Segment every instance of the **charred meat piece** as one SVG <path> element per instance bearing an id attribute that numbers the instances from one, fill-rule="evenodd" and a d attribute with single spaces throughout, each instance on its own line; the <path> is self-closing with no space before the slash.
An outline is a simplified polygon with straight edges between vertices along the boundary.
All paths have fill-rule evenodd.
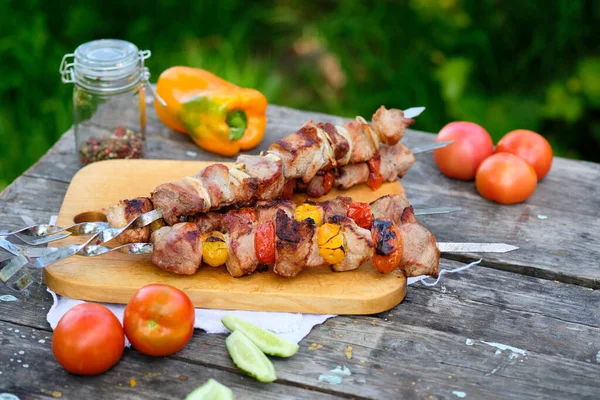
<path id="1" fill-rule="evenodd" d="M 236 209 L 226 213 L 223 219 L 223 227 L 227 233 L 229 254 L 226 264 L 227 271 L 234 277 L 239 277 L 250 274 L 255 271 L 258 265 L 258 260 L 256 256 L 254 244 L 254 237 L 255 221 L 243 210 Z"/>
<path id="2" fill-rule="evenodd" d="M 283 176 L 282 163 L 280 158 L 272 154 L 267 154 L 264 156 L 242 155 L 237 160 L 236 164 L 244 166 L 246 172 L 252 177 L 256 179 L 257 184 L 256 199 L 261 200 L 273 199 L 279 197 L 283 191 L 285 181 Z"/>
<path id="3" fill-rule="evenodd" d="M 107 220 L 112 228 L 123 228 L 134 219 L 140 215 L 153 210 L 153 205 L 151 199 L 144 197 L 139 197 L 131 200 L 122 200 L 116 204 L 110 205 L 107 214 Z M 122 244 L 142 242 L 148 242 L 150 235 L 150 226 L 140 228 L 128 229 L 116 237 L 118 242 Z"/>
<path id="4" fill-rule="evenodd" d="M 375 200 L 369 204 L 374 219 L 381 219 L 388 218 L 398 225 L 401 225 L 401 219 L 404 209 L 410 206 L 408 199 L 403 194 L 396 194 L 392 195 L 385 195 Z"/>
<path id="5" fill-rule="evenodd" d="M 379 143 L 375 141 L 374 137 L 376 135 L 371 127 L 364 119 L 357 117 L 357 119 L 349 122 L 344 125 L 344 127 L 347 131 L 352 142 L 352 153 L 350 163 L 355 163 L 364 162 L 370 159 L 378 151 Z"/>
<path id="6" fill-rule="evenodd" d="M 344 244 L 345 256 L 341 263 L 332 265 L 332 270 L 339 272 L 354 270 L 360 267 L 366 261 L 372 257 L 374 247 L 370 231 L 359 227 L 351 218 L 339 215 L 329 218 L 328 222 L 340 225 L 344 236 Z"/>
<path id="7" fill-rule="evenodd" d="M 229 188 L 235 201 L 235 204 L 240 205 L 244 205 L 251 204 L 256 198 L 256 194 L 258 190 L 258 180 L 246 171 L 243 165 L 235 164 L 229 171 Z"/>
<path id="8" fill-rule="evenodd" d="M 210 209 L 209 198 L 205 192 L 198 190 L 198 185 L 193 183 L 194 178 L 187 178 L 179 182 L 162 184 L 156 188 L 152 195 L 152 201 L 156 209 L 162 212 L 163 218 L 167 224 L 172 225 L 178 222 L 181 216 L 187 216 L 206 211 Z"/>
<path id="9" fill-rule="evenodd" d="M 195 224 L 200 232 L 203 233 L 214 231 L 223 231 L 223 220 L 224 214 L 213 212 L 209 212 L 207 213 L 202 213 L 194 215 L 188 218 L 188 222 L 191 222 Z"/>
<path id="10" fill-rule="evenodd" d="M 381 158 L 379 172 L 384 181 L 396 181 L 399 177 L 403 177 L 408 169 L 413 165 L 416 159 L 409 149 L 400 143 L 393 146 L 381 146 L 379 152 Z M 335 181 L 335 186 L 340 189 L 347 189 L 358 184 L 367 182 L 369 178 L 369 167 L 367 163 L 358 163 L 345 166 L 338 169 L 338 175 Z"/>
<path id="11" fill-rule="evenodd" d="M 195 224 L 191 223 L 179 223 L 169 227 L 164 227 L 154 232 L 151 238 L 154 245 L 154 250 L 152 256 L 152 262 L 162 269 L 172 273 L 188 275 L 194 274 L 200 265 L 202 260 L 202 249 L 201 234 Z"/>
<path id="12" fill-rule="evenodd" d="M 271 145 L 268 152 L 277 156 L 282 160 L 283 172 L 286 179 L 298 178 L 307 183 L 316 175 L 319 170 L 331 168 L 335 165 L 334 151 L 328 137 L 326 132 L 319 128 L 313 121 L 309 121 L 302 126 L 295 134 L 284 138 Z"/>
<path id="13" fill-rule="evenodd" d="M 339 189 L 347 189 L 353 186 L 358 184 L 367 182 L 369 175 L 370 170 L 367 163 L 359 163 L 357 164 L 351 164 L 346 166 L 339 169 L 338 174 L 335 181 L 335 186 Z"/>
<path id="14" fill-rule="evenodd" d="M 339 133 L 337 128 L 333 124 L 329 123 L 318 123 L 317 127 L 324 131 L 328 136 L 328 137 L 333 149 L 333 154 L 335 159 L 338 163 L 342 160 L 346 159 L 347 154 L 350 149 L 350 145 L 347 138 L 342 134 Z"/>
<path id="15" fill-rule="evenodd" d="M 403 250 L 401 267 L 405 272 L 407 277 L 411 277 L 423 275 L 438 276 L 438 271 L 440 255 L 440 251 L 437 247 L 435 237 L 416 220 L 413 208 L 409 206 L 405 208 L 401 218 L 402 222 L 399 227 L 402 234 L 403 242 Z"/>
<path id="16" fill-rule="evenodd" d="M 385 144 L 390 145 L 394 145 L 402 139 L 406 127 L 414 123 L 413 119 L 404 118 L 404 111 L 397 109 L 386 110 L 385 106 L 381 106 L 372 117 L 372 126 L 377 133 L 380 141 Z"/>
<path id="17" fill-rule="evenodd" d="M 293 277 L 297 275 L 307 263 L 311 251 L 316 230 L 316 227 L 312 219 L 308 219 L 298 222 L 294 218 L 289 216 L 282 210 L 278 210 L 276 216 L 275 231 L 276 229 L 276 261 L 273 270 L 275 274 L 285 277 Z"/>
<path id="18" fill-rule="evenodd" d="M 339 196 L 335 198 L 321 203 L 307 202 L 320 206 L 323 213 L 323 220 L 327 221 L 328 220 L 335 215 L 346 216 L 348 211 L 348 209 L 353 200 L 349 197 L 343 196 Z"/>
<path id="19" fill-rule="evenodd" d="M 416 159 L 410 150 L 404 145 L 399 143 L 393 146 L 382 146 L 380 149 L 381 164 L 380 169 L 380 173 L 384 181 L 394 181 L 398 179 L 398 177 L 402 178 L 414 163 Z"/>
<path id="20" fill-rule="evenodd" d="M 277 211 L 282 210 L 290 217 L 292 217 L 294 212 L 295 206 L 294 202 L 290 200 L 273 200 L 269 201 L 262 201 L 257 203 L 256 208 L 258 224 L 265 222 L 270 222 L 275 223 Z"/>
<path id="21" fill-rule="evenodd" d="M 196 175 L 196 178 L 200 180 L 208 193 L 210 197 L 210 201 L 212 208 L 226 206 L 236 202 L 229 187 L 229 168 L 222 164 L 213 164 L 206 167 Z"/>

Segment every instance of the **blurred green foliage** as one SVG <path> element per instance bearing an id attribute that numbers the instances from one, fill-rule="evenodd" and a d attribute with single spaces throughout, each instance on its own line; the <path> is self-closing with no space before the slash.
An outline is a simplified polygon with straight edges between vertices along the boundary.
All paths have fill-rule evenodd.
<path id="1" fill-rule="evenodd" d="M 211 1 L 78 1 L 8 0 L 0 2 L 0 189 L 34 163 L 72 123 L 72 86 L 62 84 L 57 70 L 62 57 L 84 42 L 100 38 L 122 38 L 153 52 L 148 64 L 155 77 L 171 65 L 202 67 L 240 85 L 260 89 L 272 103 L 348 116 L 362 115 L 368 118 L 381 103 L 389 107 L 427 106 L 427 112 L 418 120 L 417 129 L 436 132 L 450 120 L 468 120 L 482 124 L 496 140 L 511 129 L 525 128 L 537 131 L 549 138 L 557 155 L 600 161 L 600 56 L 598 52 L 600 2 L 577 0 L 495 0 L 317 1 L 290 0 L 264 1 L 227 0 Z"/>

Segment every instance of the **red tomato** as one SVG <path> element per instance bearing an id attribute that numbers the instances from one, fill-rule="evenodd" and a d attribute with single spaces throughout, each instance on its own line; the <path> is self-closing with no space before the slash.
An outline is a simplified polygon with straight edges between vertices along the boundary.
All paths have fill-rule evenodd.
<path id="1" fill-rule="evenodd" d="M 403 244 L 402 235 L 397 225 L 392 221 L 388 219 L 376 219 L 373 223 L 371 230 L 373 242 L 375 243 L 375 251 L 373 257 L 373 266 L 378 272 L 386 274 L 391 272 L 401 265 L 403 250 Z"/>
<path id="2" fill-rule="evenodd" d="M 485 160 L 480 166 L 477 172 L 476 179 L 476 186 L 480 194 L 486 199 L 498 202 L 504 204 L 509 204 L 522 202 L 531 196 L 535 190 L 537 183 L 537 177 L 535 171 L 532 166 L 522 159 L 510 153 L 496 153 Z"/>
<path id="3" fill-rule="evenodd" d="M 520 157 L 532 165 L 536 172 L 538 181 L 545 177 L 549 171 L 551 167 L 553 159 L 553 154 L 552 149 L 548 141 L 542 136 L 530 130 L 514 130 L 505 135 L 497 144 L 496 153 L 505 152 L 512 153 Z"/>
<path id="4" fill-rule="evenodd" d="M 95 375 L 106 371 L 118 362 L 123 352 L 125 342 L 123 329 L 119 320 L 108 308 L 99 304 L 85 303 L 74 307 L 61 318 L 53 334 L 52 343 L 52 351 L 57 361 L 69 372 L 80 375 Z"/>
<path id="5" fill-rule="evenodd" d="M 193 334 L 195 315 L 194 307 L 188 296 L 179 289 L 163 284 L 152 284 L 143 287 L 137 291 L 127 305 L 124 314 L 124 331 L 134 348 L 145 354 L 155 356 L 164 356 L 172 354 L 183 348 L 189 341 Z"/>
<path id="6" fill-rule="evenodd" d="M 381 159 L 379 153 L 376 153 L 372 158 L 368 160 L 369 174 L 367 184 L 370 187 L 374 190 L 379 189 L 382 185 L 383 179 L 380 173 Z"/>
<path id="7" fill-rule="evenodd" d="M 271 264 L 275 263 L 276 248 L 275 231 L 274 223 L 268 221 L 259 225 L 255 233 L 254 243 L 255 247 L 255 253 L 260 264 Z"/>
<path id="8" fill-rule="evenodd" d="M 330 171 L 328 171 L 323 174 L 323 187 L 324 189 L 323 194 L 327 194 L 332 188 L 335 181 L 335 177 L 333 173 Z"/>
<path id="9" fill-rule="evenodd" d="M 368 204 L 361 202 L 352 202 L 349 207 L 347 213 L 347 217 L 353 219 L 358 226 L 365 229 L 371 229 L 373 221 L 373 215 Z"/>
<path id="10" fill-rule="evenodd" d="M 434 160 L 437 166 L 443 174 L 449 177 L 464 180 L 472 180 L 475 176 L 477 169 L 483 160 L 493 153 L 493 142 L 491 137 L 485 129 L 477 124 L 469 122 L 451 122 L 441 129 L 436 138 L 436 142 L 451 141 L 455 143 L 443 148 L 434 150 Z"/>

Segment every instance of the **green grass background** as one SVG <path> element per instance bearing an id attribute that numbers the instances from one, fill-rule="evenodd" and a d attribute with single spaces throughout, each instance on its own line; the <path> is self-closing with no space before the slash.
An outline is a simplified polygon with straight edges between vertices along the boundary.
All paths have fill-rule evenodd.
<path id="1" fill-rule="evenodd" d="M 153 52 L 148 63 L 154 78 L 171 65 L 186 65 L 205 68 L 235 83 L 263 91 L 270 103 L 349 116 L 369 116 L 381 103 L 390 107 L 427 106 L 427 111 L 418 122 L 418 129 L 436 132 L 451 120 L 467 120 L 481 123 L 496 140 L 511 129 L 530 128 L 548 137 L 557 155 L 600 162 L 600 70 L 599 39 L 600 2 L 579 0 L 503 0 L 307 1 L 295 0 L 255 1 L 231 0 L 207 1 L 83 1 L 0 0 L 0 190 L 36 161 L 72 123 L 71 98 L 72 86 L 61 84 L 58 69 L 62 56 L 86 41 L 102 38 L 122 38 Z"/>

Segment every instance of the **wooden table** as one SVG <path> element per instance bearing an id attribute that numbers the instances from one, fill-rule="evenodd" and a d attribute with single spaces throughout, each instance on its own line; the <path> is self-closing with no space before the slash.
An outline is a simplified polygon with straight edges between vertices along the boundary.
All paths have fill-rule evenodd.
<path id="1" fill-rule="evenodd" d="M 53 302 L 43 283 L 34 286 L 29 297 L 10 302 L 0 301 L 0 392 L 10 392 L 23 399 L 61 397 L 71 399 L 112 398 L 145 399 L 181 398 L 211 377 L 232 388 L 238 399 L 421 398 L 425 399 L 486 398 L 600 398 L 600 281 L 600 164 L 555 158 L 553 169 L 525 204 L 502 206 L 485 201 L 477 193 L 473 183 L 447 179 L 436 169 L 430 154 L 422 154 L 402 182 L 414 206 L 461 206 L 464 211 L 444 216 L 424 216 L 419 219 L 441 241 L 479 241 L 515 243 L 521 249 L 512 253 L 483 255 L 482 264 L 460 274 L 446 275 L 438 285 L 430 288 L 417 284 L 408 288 L 406 301 L 391 310 L 377 315 L 336 317 L 317 327 L 300 343 L 299 353 L 290 359 L 274 360 L 279 378 L 276 383 L 262 384 L 248 377 L 235 367 L 226 352 L 223 335 L 209 335 L 197 330 L 188 346 L 174 356 L 163 358 L 148 357 L 127 349 L 118 366 L 97 377 L 76 377 L 62 370 L 51 354 L 52 333 L 45 316 Z M 23 226 L 22 214 L 41 224 L 57 213 L 69 182 L 80 166 L 75 155 L 73 133 L 69 130 L 43 158 L 0 194 L 0 213 L 3 229 Z M 197 148 L 184 136 L 167 130 L 150 112 L 148 158 L 193 159 L 214 159 Z M 260 148 L 295 130 L 306 120 L 341 122 L 341 118 L 271 106 L 268 115 L 268 131 Z M 340 385 L 320 381 L 318 376 L 343 365 L 352 372 Z M 409 147 L 433 142 L 433 135 L 410 131 L 403 140 Z M 442 259 L 441 268 L 453 268 L 478 258 L 477 254 Z M 13 294 L 0 284 L 0 295 Z M 344 353 L 352 346 L 351 359 Z"/>

